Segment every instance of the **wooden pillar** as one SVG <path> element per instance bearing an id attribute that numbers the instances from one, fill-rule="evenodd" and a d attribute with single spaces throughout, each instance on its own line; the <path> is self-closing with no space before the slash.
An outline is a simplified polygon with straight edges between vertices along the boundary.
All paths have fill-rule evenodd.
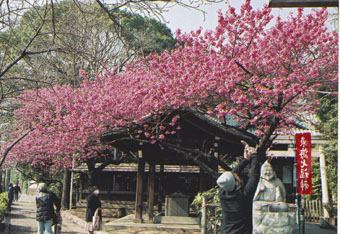
<path id="1" fill-rule="evenodd" d="M 155 166 L 154 164 L 150 164 L 149 167 L 148 188 L 148 217 L 150 222 L 153 222 L 153 218 L 154 204 L 154 196 L 155 182 L 154 184 L 155 178 Z"/>
<path id="2" fill-rule="evenodd" d="M 163 186 L 164 178 L 164 165 L 160 165 L 159 175 L 158 192 L 158 212 L 161 213 L 162 213 L 163 196 L 164 190 L 163 192 L 164 188 Z"/>
<path id="3" fill-rule="evenodd" d="M 319 147 L 319 154 L 320 172 L 321 179 L 322 197 L 323 211 L 323 215 L 325 220 L 331 217 L 328 211 L 325 207 L 329 205 L 329 195 L 327 179 L 326 164 L 325 156 L 322 150 L 322 146 L 320 144 Z"/>
<path id="4" fill-rule="evenodd" d="M 140 149 L 138 152 L 139 159 L 138 157 L 138 165 L 137 178 L 136 191 L 135 210 L 135 216 L 136 222 L 141 222 L 143 221 L 142 217 L 143 207 L 143 177 L 145 169 L 145 161 L 143 158 L 142 152 Z"/>
<path id="5" fill-rule="evenodd" d="M 80 178 L 79 191 L 79 200 L 83 199 L 83 195 L 84 185 L 83 187 L 84 181 L 84 175 L 82 174 L 80 174 Z"/>
<path id="6" fill-rule="evenodd" d="M 199 191 L 202 192 L 205 190 L 206 185 L 206 181 L 205 176 L 206 176 L 203 170 L 202 169 L 201 167 L 200 170 L 199 177 L 200 175 L 199 184 Z"/>
<path id="7" fill-rule="evenodd" d="M 202 198 L 202 202 L 201 215 L 201 234 L 206 234 L 207 232 L 207 209 L 206 204 L 207 206 L 207 199 L 205 194 Z"/>
<path id="8" fill-rule="evenodd" d="M 213 151 L 213 155 L 214 159 L 211 166 L 213 170 L 217 172 L 218 174 L 219 164 L 218 166 L 219 152 L 218 152 L 220 137 L 216 136 L 215 136 L 214 148 L 212 149 Z M 210 181 L 210 187 L 215 187 L 216 185 L 216 180 L 211 178 Z"/>
<path id="9" fill-rule="evenodd" d="M 214 158 L 215 156 L 216 160 L 213 164 L 212 166 L 213 170 L 215 170 L 218 174 L 219 169 L 218 171 L 219 166 L 217 161 L 219 157 L 218 151 L 217 153 L 215 150 L 214 154 Z M 211 178 L 210 181 L 212 187 L 216 186 L 216 180 Z"/>

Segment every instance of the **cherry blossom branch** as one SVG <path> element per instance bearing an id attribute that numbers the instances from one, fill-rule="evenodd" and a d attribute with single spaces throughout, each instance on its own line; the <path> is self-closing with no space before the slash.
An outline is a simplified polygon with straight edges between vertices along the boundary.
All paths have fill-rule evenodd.
<path id="1" fill-rule="evenodd" d="M 0 164 L 0 168 L 1 168 L 8 154 L 13 147 L 23 139 L 31 132 L 35 130 L 33 129 L 31 129 L 29 130 L 15 141 L 7 148 L 6 149 L 3 154 L 2 157 Z"/>

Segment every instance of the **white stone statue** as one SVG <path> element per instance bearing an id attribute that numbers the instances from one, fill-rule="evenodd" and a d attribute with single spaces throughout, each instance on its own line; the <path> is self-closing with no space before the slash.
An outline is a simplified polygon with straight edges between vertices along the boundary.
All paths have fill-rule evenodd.
<path id="1" fill-rule="evenodd" d="M 286 195 L 285 187 L 280 179 L 276 177 L 276 174 L 272 167 L 270 163 L 266 162 L 261 166 L 261 173 L 260 180 L 258 184 L 257 189 L 254 196 L 253 207 L 253 234 L 265 234 L 270 233 L 291 234 L 296 233 L 296 217 L 294 211 L 289 211 L 288 205 L 285 201 Z"/>
<path id="2" fill-rule="evenodd" d="M 276 174 L 271 165 L 267 161 L 262 165 L 261 170 L 261 174 L 259 183 L 253 199 L 255 201 L 281 202 L 285 203 L 286 193 L 285 188 L 282 182 L 279 178 L 276 177 Z"/>

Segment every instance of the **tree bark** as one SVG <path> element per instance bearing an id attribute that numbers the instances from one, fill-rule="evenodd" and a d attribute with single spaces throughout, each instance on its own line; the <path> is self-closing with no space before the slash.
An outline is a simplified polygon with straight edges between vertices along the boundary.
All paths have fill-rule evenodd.
<path id="1" fill-rule="evenodd" d="M 3 172 L 2 183 L 2 192 L 5 192 L 6 190 L 6 169 L 3 169 L 2 172 Z"/>
<path id="2" fill-rule="evenodd" d="M 89 187 L 96 186 L 97 182 L 97 169 L 95 167 L 95 161 L 92 159 L 88 159 L 86 163 L 87 163 L 88 170 L 89 186 Z"/>
<path id="3" fill-rule="evenodd" d="M 8 186 L 10 182 L 11 173 L 11 169 L 6 169 L 6 174 L 5 187 L 4 185 L 5 189 L 6 191 L 8 188 Z"/>
<path id="4" fill-rule="evenodd" d="M 0 193 L 4 192 L 3 189 L 3 171 L 4 170 L 0 169 Z"/>
<path id="5" fill-rule="evenodd" d="M 69 209 L 70 193 L 70 189 L 71 171 L 69 169 L 65 169 L 64 172 L 63 190 L 62 191 L 62 208 L 67 209 Z"/>
<path id="6" fill-rule="evenodd" d="M 259 156 L 261 161 L 264 162 L 266 159 L 266 152 L 267 150 L 271 145 L 274 139 L 273 134 L 277 127 L 279 123 L 279 119 L 275 117 L 273 117 L 272 121 L 269 128 L 261 138 L 259 143 L 257 147 L 256 146 L 256 151 Z"/>

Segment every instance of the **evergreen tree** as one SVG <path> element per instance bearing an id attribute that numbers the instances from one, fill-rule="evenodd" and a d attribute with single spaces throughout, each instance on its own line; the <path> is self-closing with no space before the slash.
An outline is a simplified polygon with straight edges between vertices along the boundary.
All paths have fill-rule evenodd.
<path id="1" fill-rule="evenodd" d="M 320 125 L 319 123 L 318 128 L 323 135 L 329 142 L 323 147 L 323 151 L 325 155 L 326 161 L 327 179 L 330 192 L 332 200 L 335 201 L 337 200 L 337 195 L 338 187 L 337 183 L 338 171 L 338 98 L 337 94 L 330 94 L 329 93 L 320 95 L 320 104 L 319 109 L 317 113 L 320 120 Z"/>

